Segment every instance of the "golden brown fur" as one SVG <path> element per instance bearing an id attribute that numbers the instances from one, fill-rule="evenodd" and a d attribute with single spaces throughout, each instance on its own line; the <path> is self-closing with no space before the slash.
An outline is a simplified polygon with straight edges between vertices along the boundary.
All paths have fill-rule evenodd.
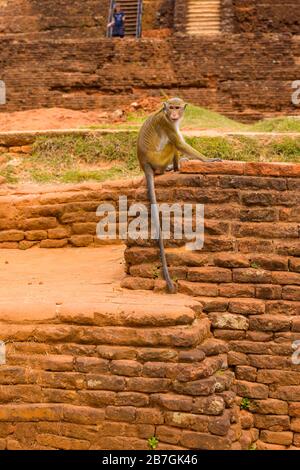
<path id="1" fill-rule="evenodd" d="M 162 109 L 147 119 L 142 126 L 138 135 L 137 150 L 137 154 L 141 167 L 145 173 L 147 184 L 149 198 L 152 205 L 155 226 L 159 236 L 158 239 L 164 275 L 170 293 L 176 292 L 175 286 L 170 277 L 168 270 L 161 231 L 154 184 L 154 173 L 162 173 L 169 167 L 173 165 L 174 172 L 178 170 L 180 154 L 192 159 L 197 159 L 203 161 L 215 161 L 219 159 L 208 160 L 186 143 L 180 131 L 179 127 L 186 105 L 180 98 L 173 98 L 165 102 Z"/>

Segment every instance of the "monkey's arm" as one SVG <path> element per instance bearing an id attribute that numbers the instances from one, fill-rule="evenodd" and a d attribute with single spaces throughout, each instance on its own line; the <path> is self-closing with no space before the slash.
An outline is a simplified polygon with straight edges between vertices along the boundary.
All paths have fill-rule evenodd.
<path id="1" fill-rule="evenodd" d="M 208 162 L 221 161 L 221 159 L 217 158 L 212 159 L 208 159 L 201 154 L 195 149 L 185 142 L 185 141 L 182 136 L 178 133 L 174 134 L 173 134 L 169 137 L 171 141 L 175 146 L 177 150 L 183 154 L 191 159 L 194 159 L 199 160 L 204 162 Z"/>

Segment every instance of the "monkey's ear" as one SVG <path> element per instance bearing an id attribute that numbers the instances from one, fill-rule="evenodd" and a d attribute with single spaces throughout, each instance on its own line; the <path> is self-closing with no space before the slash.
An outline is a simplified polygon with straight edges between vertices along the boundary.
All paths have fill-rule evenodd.
<path id="1" fill-rule="evenodd" d="M 166 111 L 167 109 L 167 102 L 163 102 L 163 110 Z"/>

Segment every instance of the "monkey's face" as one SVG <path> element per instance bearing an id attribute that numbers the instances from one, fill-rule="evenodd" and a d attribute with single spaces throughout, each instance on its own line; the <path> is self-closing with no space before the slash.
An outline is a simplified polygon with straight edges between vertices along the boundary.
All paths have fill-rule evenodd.
<path id="1" fill-rule="evenodd" d="M 164 110 L 167 117 L 172 123 L 176 123 L 176 122 L 181 120 L 183 116 L 186 105 L 181 99 L 172 99 L 164 103 Z"/>

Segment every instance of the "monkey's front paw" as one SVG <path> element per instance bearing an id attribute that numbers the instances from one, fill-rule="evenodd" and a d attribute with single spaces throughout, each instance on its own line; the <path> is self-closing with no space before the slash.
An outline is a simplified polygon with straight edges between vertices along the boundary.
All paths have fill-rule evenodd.
<path id="1" fill-rule="evenodd" d="M 220 158 L 213 158 L 206 161 L 210 163 L 213 162 L 220 162 L 224 161 Z"/>

